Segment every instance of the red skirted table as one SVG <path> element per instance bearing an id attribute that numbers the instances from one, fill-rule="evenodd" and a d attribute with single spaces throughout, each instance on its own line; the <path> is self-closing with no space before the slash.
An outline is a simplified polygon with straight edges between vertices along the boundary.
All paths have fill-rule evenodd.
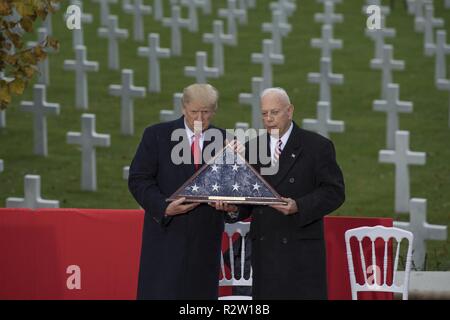
<path id="1" fill-rule="evenodd" d="M 143 210 L 53 209 L 41 209 L 37 210 L 0 208 L 0 299 L 135 299 L 136 295 L 143 220 Z M 345 231 L 354 227 L 379 225 L 392 226 L 392 219 L 376 218 L 333 217 L 325 217 L 325 234 L 327 253 L 328 290 L 330 299 L 347 299 L 351 298 L 344 238 Z M 361 297 L 368 299 L 390 299 L 393 295 L 384 293 L 370 293 Z"/>

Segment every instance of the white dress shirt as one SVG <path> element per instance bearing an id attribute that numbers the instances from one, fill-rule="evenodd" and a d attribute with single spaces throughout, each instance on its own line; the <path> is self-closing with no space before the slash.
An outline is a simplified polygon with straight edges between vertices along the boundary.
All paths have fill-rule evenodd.
<path id="1" fill-rule="evenodd" d="M 189 144 L 191 147 L 193 139 L 193 138 L 195 134 L 194 133 L 188 126 L 185 120 L 185 123 L 184 121 L 187 136 L 189 140 Z M 203 150 L 204 138 L 204 134 L 202 133 L 204 132 L 200 133 L 200 139 L 199 144 L 200 150 Z"/>
<path id="2" fill-rule="evenodd" d="M 287 143 L 288 140 L 293 128 L 293 124 L 291 120 L 291 123 L 289 129 L 285 132 L 281 138 L 282 143 L 281 147 L 281 151 L 282 151 Z M 275 149 L 277 145 L 278 141 L 278 138 L 276 138 L 271 135 L 270 136 L 270 149 L 272 162 L 274 161 Z"/>

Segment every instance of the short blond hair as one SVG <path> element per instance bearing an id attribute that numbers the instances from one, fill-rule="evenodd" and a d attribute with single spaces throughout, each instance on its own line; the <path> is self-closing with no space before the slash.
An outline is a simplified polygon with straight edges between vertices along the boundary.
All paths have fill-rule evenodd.
<path id="1" fill-rule="evenodd" d="M 193 84 L 186 87 L 183 91 L 182 101 L 183 107 L 193 101 L 199 102 L 213 109 L 216 111 L 218 107 L 218 103 L 219 95 L 218 90 L 210 84 Z"/>

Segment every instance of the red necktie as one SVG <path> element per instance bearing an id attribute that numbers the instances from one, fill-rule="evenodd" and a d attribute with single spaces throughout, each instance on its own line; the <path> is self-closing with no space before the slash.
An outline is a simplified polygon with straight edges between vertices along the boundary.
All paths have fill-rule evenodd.
<path id="1" fill-rule="evenodd" d="M 195 167 L 196 172 L 199 169 L 200 165 L 200 157 L 201 157 L 199 141 L 200 139 L 200 135 L 194 135 L 192 141 L 191 147 L 191 151 L 193 155 Z"/>

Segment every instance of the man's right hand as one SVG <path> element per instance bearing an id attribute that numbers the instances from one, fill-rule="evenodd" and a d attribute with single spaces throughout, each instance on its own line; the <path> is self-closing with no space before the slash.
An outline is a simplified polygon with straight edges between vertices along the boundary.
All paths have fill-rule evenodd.
<path id="1" fill-rule="evenodd" d="M 167 207 L 165 213 L 166 216 L 173 216 L 185 213 L 192 210 L 193 209 L 199 205 L 201 203 L 193 203 L 183 204 L 183 202 L 187 199 L 184 197 L 181 198 L 176 200 L 170 203 Z"/>

